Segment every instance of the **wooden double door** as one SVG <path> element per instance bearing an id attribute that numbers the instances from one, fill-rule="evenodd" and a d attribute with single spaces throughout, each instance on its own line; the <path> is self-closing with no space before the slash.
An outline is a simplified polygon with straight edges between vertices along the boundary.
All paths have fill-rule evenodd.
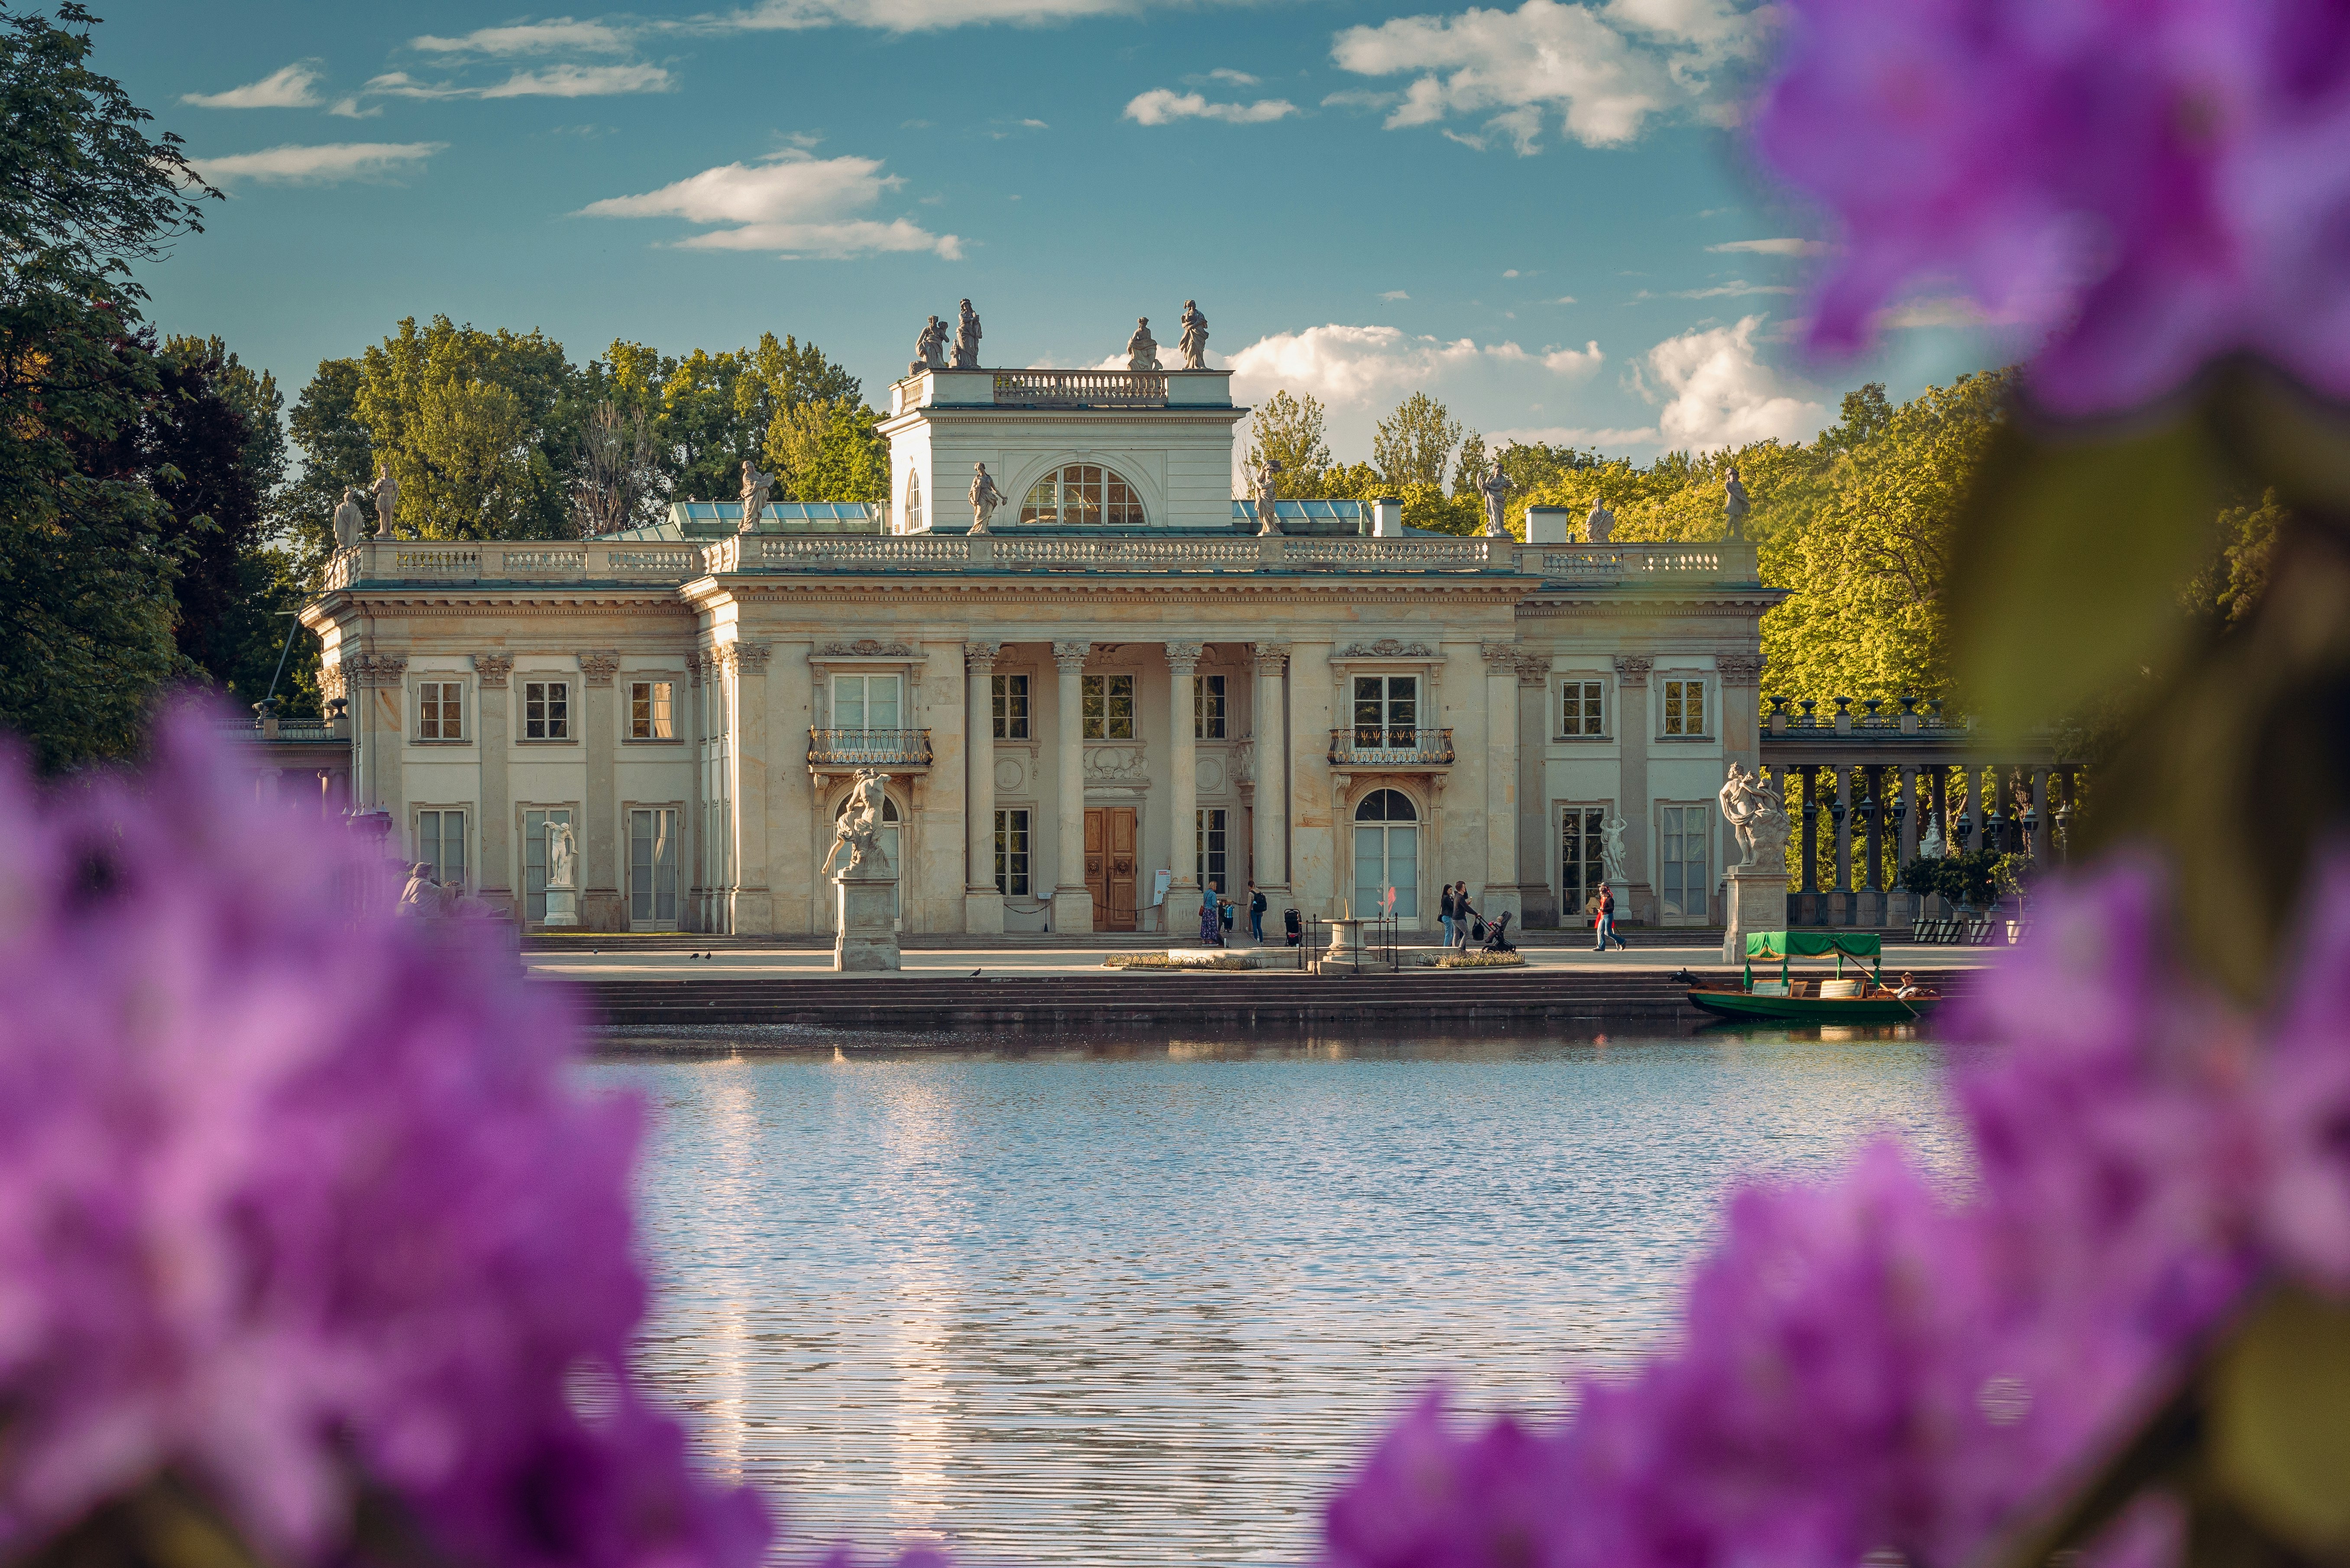
<path id="1" fill-rule="evenodd" d="M 1085 881 L 1093 901 L 1096 930 L 1129 931 L 1136 929 L 1136 893 L 1138 859 L 1137 811 L 1133 808 L 1087 808 L 1085 813 Z"/>

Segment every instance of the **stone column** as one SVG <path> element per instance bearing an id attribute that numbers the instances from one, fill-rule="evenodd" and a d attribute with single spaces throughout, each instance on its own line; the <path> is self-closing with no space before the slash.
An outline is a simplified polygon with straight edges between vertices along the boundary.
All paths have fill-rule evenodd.
<path id="1" fill-rule="evenodd" d="M 707 845 L 708 761 L 706 691 L 707 656 L 698 649 L 686 656 L 686 698 L 681 720 L 691 749 L 692 776 L 681 840 L 686 916 L 681 922 L 687 929 L 706 932 L 716 929 L 710 909 L 710 889 L 706 874 Z"/>
<path id="2" fill-rule="evenodd" d="M 509 686 L 512 657 L 496 651 L 473 655 L 477 679 L 477 738 L 481 758 L 479 801 L 480 826 L 477 879 L 478 895 L 504 915 L 517 919 L 518 903 L 514 892 L 511 841 L 514 826 L 508 779 L 510 731 Z"/>
<path id="3" fill-rule="evenodd" d="M 1852 831 L 1853 822 L 1850 772 L 1848 765 L 1840 763 L 1832 769 L 1831 800 L 1835 838 L 1835 885 L 1832 892 L 1830 921 L 1836 926 L 1850 924 L 1852 917 Z"/>
<path id="4" fill-rule="evenodd" d="M 769 879 L 769 826 L 766 768 L 770 740 L 767 718 L 767 669 L 772 649 L 768 644 L 736 642 L 719 649 L 734 681 L 734 732 L 728 759 L 733 774 L 731 806 L 734 819 L 731 826 L 736 846 L 733 881 L 727 894 L 729 908 L 728 929 L 734 934 L 768 934 L 774 930 L 773 893 Z"/>
<path id="5" fill-rule="evenodd" d="M 1198 877 L 1196 738 L 1193 722 L 1192 683 L 1203 646 L 1197 642 L 1170 642 L 1164 645 L 1169 671 L 1170 727 L 1169 759 L 1171 883 L 1163 911 L 1171 930 L 1188 907 L 1195 920 L 1203 893 Z"/>
<path id="6" fill-rule="evenodd" d="M 2050 816 L 2049 769 L 2034 767 L 2030 770 L 2030 797 L 2036 824 L 2029 835 L 2029 852 L 2035 859 L 2044 857 L 2047 853 Z"/>
<path id="7" fill-rule="evenodd" d="M 616 755 L 614 677 L 620 662 L 615 650 L 590 650 L 578 653 L 583 686 L 578 711 L 585 763 L 580 831 L 584 877 L 579 905 L 580 929 L 592 931 L 623 931 L 628 929 L 627 904 L 619 890 L 615 774 Z"/>
<path id="8" fill-rule="evenodd" d="M 1085 788 L 1082 719 L 1082 673 L 1091 643 L 1083 639 L 1053 643 L 1056 666 L 1057 755 L 1055 884 L 1052 900 L 1051 929 L 1055 933 L 1091 932 L 1094 929 L 1094 911 L 1085 878 L 1084 852 Z"/>
<path id="9" fill-rule="evenodd" d="M 1549 845 L 1545 758 L 1551 722 L 1548 713 L 1552 659 L 1545 653 L 1523 653 L 1517 660 L 1517 881 L 1523 924 L 1555 929 L 1559 924 L 1559 911 L 1552 889 L 1547 858 L 1556 851 Z"/>
<path id="10" fill-rule="evenodd" d="M 1803 808 L 1800 835 L 1802 865 L 1800 890 L 1806 895 L 1815 895 L 1820 891 L 1817 879 L 1817 820 L 1819 803 L 1819 768 L 1815 765 L 1804 765 L 1799 770 L 1802 783 Z"/>
<path id="11" fill-rule="evenodd" d="M 1524 914 L 1518 886 L 1517 762 L 1518 742 L 1517 667 L 1519 653 L 1514 644 L 1487 642 L 1480 649 L 1485 667 L 1485 746 L 1482 758 L 1485 790 L 1486 847 L 1482 909 L 1489 919 L 1510 911 L 1513 924 L 1523 929 Z"/>
<path id="12" fill-rule="evenodd" d="M 1636 923 L 1655 923 L 1657 911 L 1648 855 L 1656 823 L 1648 789 L 1647 745 L 1652 725 L 1648 685 L 1653 659 L 1646 655 L 1618 655 L 1614 661 L 1617 676 L 1617 715 L 1621 797 L 1616 810 L 1627 819 L 1626 855 L 1627 919 Z"/>
<path id="13" fill-rule="evenodd" d="M 1734 763 L 1759 778 L 1762 766 L 1760 759 L 1761 710 L 1760 680 L 1766 662 L 1759 653 L 1718 654 L 1713 661 L 1721 685 L 1721 715 L 1724 768 Z"/>
<path id="14" fill-rule="evenodd" d="M 391 826 L 387 843 L 395 847 L 398 857 L 407 858 L 413 849 L 405 817 L 403 756 L 405 735 L 403 716 L 406 655 L 377 655 L 368 658 L 362 667 L 371 755 L 369 767 L 369 809 L 388 814 Z"/>
<path id="15" fill-rule="evenodd" d="M 1268 929 L 1277 929 L 1288 888 L 1286 819 L 1288 743 L 1284 720 L 1284 684 L 1289 660 L 1289 644 L 1284 641 L 1263 641 L 1253 644 L 1254 677 L 1252 711 L 1254 792 L 1252 811 L 1251 876 L 1268 899 Z"/>
<path id="16" fill-rule="evenodd" d="M 967 676 L 964 731 L 966 856 L 963 930 L 975 933 L 1000 933 L 1003 929 L 1003 901 L 994 881 L 994 837 L 995 792 L 992 688 L 993 671 L 1002 646 L 994 642 L 967 642 L 962 646 Z"/>

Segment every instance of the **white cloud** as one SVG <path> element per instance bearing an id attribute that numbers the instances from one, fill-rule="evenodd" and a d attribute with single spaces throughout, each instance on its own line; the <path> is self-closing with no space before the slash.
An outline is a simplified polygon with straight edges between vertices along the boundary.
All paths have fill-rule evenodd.
<path id="1" fill-rule="evenodd" d="M 629 36 L 622 30 L 601 21 L 577 21 L 567 16 L 535 23 L 484 27 L 456 37 L 421 36 L 409 40 L 411 49 L 435 54 L 477 54 L 501 57 L 563 51 L 617 53 L 629 48 Z"/>
<path id="2" fill-rule="evenodd" d="M 1597 449 L 1610 454 L 1627 447 L 1658 446 L 1659 434 L 1655 427 L 1625 429 L 1560 426 L 1532 426 L 1498 430 L 1484 436 L 1489 450 L 1496 450 L 1512 442 Z"/>
<path id="3" fill-rule="evenodd" d="M 487 86 L 467 86 L 452 82 L 421 82 L 404 72 L 387 72 L 369 80 L 366 94 L 426 99 L 485 99 L 532 97 L 575 98 L 671 91 L 675 84 L 665 67 L 644 64 L 583 66 L 564 64 L 534 70 L 516 69 L 505 81 Z"/>
<path id="4" fill-rule="evenodd" d="M 712 228 L 678 243 L 683 248 L 772 251 L 781 255 L 837 258 L 879 252 L 931 252 L 946 259 L 961 258 L 959 237 L 933 234 L 904 218 L 884 222 L 864 214 L 902 184 L 902 177 L 882 174 L 880 161 L 847 156 L 821 160 L 793 149 L 751 164 L 734 163 L 713 168 L 648 193 L 597 201 L 582 210 L 583 215 L 621 218 L 671 216 Z"/>
<path id="5" fill-rule="evenodd" d="M 317 107 L 320 101 L 315 88 L 323 75 L 314 62 L 299 62 L 286 66 L 255 82 L 215 94 L 183 94 L 180 101 L 194 107 L 223 109 Z"/>
<path id="6" fill-rule="evenodd" d="M 1790 256 L 1815 256 L 1827 254 L 1832 247 L 1824 242 L 1790 237 L 1730 242 L 1708 245 L 1706 249 L 1712 253 L 1742 253 Z"/>
<path id="7" fill-rule="evenodd" d="M 1711 105 L 1713 75 L 1721 67 L 1752 55 L 1769 7 L 1737 8 L 1732 0 L 1606 0 L 1597 5 L 1525 0 L 1516 11 L 1471 7 L 1459 15 L 1409 16 L 1344 29 L 1334 39 L 1332 57 L 1338 67 L 1365 77 L 1417 73 L 1385 122 L 1389 129 L 1438 124 L 1451 116 L 1487 116 L 1485 130 L 1508 137 L 1521 156 L 1536 152 L 1544 113 L 1557 114 L 1566 134 L 1589 146 L 1619 144 L 1635 139 L 1651 118 L 1673 111 L 1700 112 Z M 1488 138 L 1451 131 L 1454 140 L 1482 148 Z"/>
<path id="8" fill-rule="evenodd" d="M 1668 297 L 1684 299 L 1699 299 L 1763 295 L 1792 295 L 1799 292 L 1794 286 L 1753 284 L 1742 279 L 1733 279 L 1724 284 L 1694 289 L 1677 291 L 1659 296 L 1644 290 L 1639 292 L 1636 298 Z"/>
<path id="9" fill-rule="evenodd" d="M 382 113 L 382 107 L 379 105 L 364 109 L 360 108 L 360 99 L 356 95 L 349 95 L 335 101 L 328 109 L 328 114 L 339 117 L 354 119 L 377 118 Z"/>
<path id="10" fill-rule="evenodd" d="M 1407 291 L 1398 289 L 1381 293 L 1377 296 L 1381 300 L 1390 302 L 1407 301 L 1410 297 Z"/>
<path id="11" fill-rule="evenodd" d="M 1197 92 L 1179 94 L 1162 88 L 1139 94 L 1126 106 L 1125 117 L 1146 126 L 1164 125 L 1186 119 L 1203 119 L 1237 124 L 1262 123 L 1275 120 L 1298 112 L 1295 105 L 1284 99 L 1262 99 L 1251 104 L 1211 102 Z"/>
<path id="12" fill-rule="evenodd" d="M 1563 296 L 1555 297 L 1551 303 L 1563 306 L 1577 304 L 1575 297 L 1571 296 Z"/>
<path id="13" fill-rule="evenodd" d="M 401 172 L 448 146 L 442 142 L 349 143 L 307 146 L 286 145 L 255 152 L 190 161 L 197 172 L 213 184 L 246 179 L 272 183 L 319 183 Z"/>
<path id="14" fill-rule="evenodd" d="M 1259 85 L 1260 78 L 1243 71 L 1227 67 L 1218 67 L 1208 72 L 1208 79 L 1224 81 L 1239 87 L 1252 87 Z"/>
<path id="15" fill-rule="evenodd" d="M 1811 439 L 1825 422 L 1825 407 L 1793 395 L 1782 387 L 1776 373 L 1758 360 L 1752 345 L 1764 317 L 1751 315 L 1733 326 L 1692 331 L 1658 344 L 1645 357 L 1638 381 L 1644 396 L 1660 407 L 1658 421 L 1659 437 L 1667 447 L 1703 452 L 1769 439 L 1791 441 Z"/>
<path id="16" fill-rule="evenodd" d="M 709 30 L 730 31 L 796 30 L 842 25 L 879 28 L 902 33 L 986 23 L 1038 24 L 1085 16 L 1129 13 L 1139 8 L 1138 0 L 762 0 L 746 8 L 699 19 L 695 26 Z"/>

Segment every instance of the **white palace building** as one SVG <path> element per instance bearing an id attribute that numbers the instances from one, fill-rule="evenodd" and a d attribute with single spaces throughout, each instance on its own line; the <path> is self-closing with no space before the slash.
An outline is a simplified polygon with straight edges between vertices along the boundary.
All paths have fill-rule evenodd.
<path id="1" fill-rule="evenodd" d="M 856 770 L 887 772 L 887 827 L 907 932 L 1188 930 L 1204 878 L 1234 894 L 1253 879 L 1280 915 L 1370 912 L 1391 886 L 1403 925 L 1433 929 L 1440 886 L 1465 880 L 1480 909 L 1547 927 L 1596 892 L 1605 824 L 1625 819 L 1621 897 L 1635 921 L 1717 924 L 1725 836 L 1715 799 L 1729 763 L 1759 764 L 1759 617 L 1783 596 L 1760 584 L 1752 545 L 1570 545 L 1565 514 L 1535 512 L 1530 542 L 1408 533 L 1396 503 L 1280 502 L 1271 534 L 1231 491 L 1236 424 L 1227 371 L 926 370 L 894 386 L 885 423 L 895 478 L 888 507 L 771 504 L 745 529 L 739 504 L 678 504 L 664 524 L 595 539 L 461 544 L 371 537 L 340 552 L 304 619 L 322 641 L 328 697 L 348 699 L 354 808 L 385 814 L 411 855 L 533 925 L 544 918 L 547 826 L 569 823 L 581 853 L 581 921 L 588 929 L 797 934 L 828 930 L 834 897 L 820 871 Z M 1011 499 L 980 534 L 965 500 L 979 462 Z"/>

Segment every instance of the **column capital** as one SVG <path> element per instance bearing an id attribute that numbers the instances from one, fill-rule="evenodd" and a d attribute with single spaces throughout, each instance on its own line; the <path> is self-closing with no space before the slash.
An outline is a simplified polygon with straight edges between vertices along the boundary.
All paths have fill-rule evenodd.
<path id="1" fill-rule="evenodd" d="M 771 656 L 771 646 L 764 643 L 734 642 L 726 645 L 719 650 L 718 657 L 729 667 L 743 674 L 764 674 Z"/>
<path id="2" fill-rule="evenodd" d="M 402 685 L 408 659 L 405 655 L 362 654 L 344 661 L 345 670 L 356 675 L 357 684 L 363 688 L 397 688 Z"/>
<path id="3" fill-rule="evenodd" d="M 1518 682 L 1522 688 L 1542 689 L 1547 687 L 1552 672 L 1553 662 L 1550 654 L 1521 653 L 1515 661 Z"/>
<path id="4" fill-rule="evenodd" d="M 1053 654 L 1059 670 L 1066 674 L 1081 672 L 1091 649 L 1091 642 L 1083 640 L 1057 640 L 1053 643 Z"/>
<path id="5" fill-rule="evenodd" d="M 1628 687 L 1645 687 L 1653 665 L 1653 658 L 1643 655 L 1617 655 L 1613 662 L 1620 684 Z"/>
<path id="6" fill-rule="evenodd" d="M 616 650 L 585 650 L 577 654 L 586 686 L 592 688 L 609 688 L 619 665 L 619 656 Z"/>
<path id="7" fill-rule="evenodd" d="M 509 677 L 514 660 L 510 656 L 501 653 L 477 653 L 473 656 L 473 662 L 477 674 L 480 687 L 484 690 L 504 690 L 508 688 Z"/>
<path id="8" fill-rule="evenodd" d="M 1725 688 L 1759 689 L 1760 677 L 1767 662 L 1761 654 L 1717 654 L 1714 663 Z"/>
<path id="9" fill-rule="evenodd" d="M 1285 639 L 1257 641 L 1252 645 L 1252 653 L 1260 673 L 1278 676 L 1285 670 L 1291 656 L 1291 643 Z"/>
<path id="10" fill-rule="evenodd" d="M 1480 654 L 1486 665 L 1488 675 L 1494 677 L 1509 677 L 1514 675 L 1520 651 L 1514 643 L 1488 641 L 1481 644 Z"/>
<path id="11" fill-rule="evenodd" d="M 1195 670 L 1203 651 L 1203 643 L 1192 641 L 1176 641 L 1164 644 L 1165 653 L 1171 670 L 1178 674 L 1187 674 Z"/>
<path id="12" fill-rule="evenodd" d="M 1002 644 L 997 642 L 968 641 L 962 645 L 968 675 L 976 676 L 992 675 L 994 665 L 1001 652 Z"/>

